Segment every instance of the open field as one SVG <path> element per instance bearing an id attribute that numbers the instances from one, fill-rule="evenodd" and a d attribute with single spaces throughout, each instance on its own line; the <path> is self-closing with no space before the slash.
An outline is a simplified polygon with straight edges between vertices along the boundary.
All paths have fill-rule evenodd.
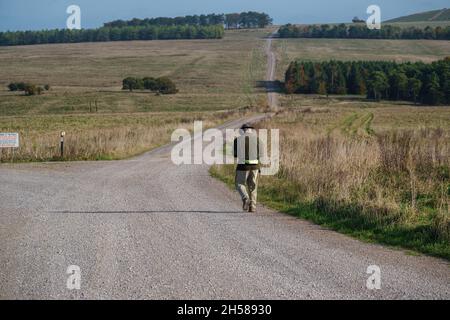
<path id="1" fill-rule="evenodd" d="M 277 52 L 279 62 L 277 70 L 277 77 L 283 81 L 285 72 L 290 62 L 298 59 L 303 60 L 320 61 L 333 59 L 346 61 L 357 60 L 384 60 L 400 62 L 409 62 L 422 61 L 427 63 L 444 58 L 450 54 L 450 41 L 416 40 L 378 40 L 356 39 L 277 39 L 274 43 L 274 47 Z"/>
<path id="2" fill-rule="evenodd" d="M 0 48 L 0 132 L 19 132 L 21 136 L 21 148 L 14 155 L 14 160 L 39 161 L 57 159 L 59 132 L 64 131 L 68 133 L 66 160 L 118 159 L 137 154 L 169 141 L 171 132 L 178 127 L 192 127 L 193 120 L 204 119 L 206 125 L 215 125 L 241 115 L 243 107 L 248 113 L 248 107 L 264 108 L 267 102 L 264 90 L 256 87 L 255 82 L 264 78 L 266 65 L 264 52 L 265 38 L 269 31 L 265 30 L 228 31 L 224 40 L 156 41 L 145 41 L 44 45 Z M 129 92 L 121 90 L 122 79 L 128 76 L 168 76 L 175 81 L 180 91 L 177 95 L 157 95 L 147 92 Z M 21 93 L 7 91 L 6 84 L 18 81 L 26 81 L 41 85 L 50 84 L 52 89 L 40 96 L 25 96 Z M 0 157 L 2 161 L 11 161 L 13 154 L 5 150 Z"/>
<path id="3" fill-rule="evenodd" d="M 100 112 L 190 111 L 223 110 L 240 108 L 257 102 L 259 94 L 248 90 L 249 82 L 261 79 L 265 71 L 264 42 L 265 30 L 228 31 L 224 40 L 148 41 L 45 45 L 0 48 L 0 68 L 2 72 L 0 78 L 0 115 L 63 114 L 89 112 L 89 103 L 97 101 Z M 168 76 L 175 81 L 181 93 L 174 96 L 157 96 L 147 93 L 131 93 L 121 91 L 122 79 L 128 76 L 144 77 L 149 76 L 157 77 Z M 10 82 L 26 81 L 42 85 L 47 83 L 52 86 L 52 90 L 39 97 L 24 97 L 19 94 L 11 94 L 6 91 L 6 85 Z"/>
<path id="4" fill-rule="evenodd" d="M 425 23 L 430 22 L 449 22 L 450 18 L 450 9 L 443 8 L 445 9 L 441 9 L 423 12 L 409 15 L 400 17 L 386 21 L 387 23 L 396 22 L 408 22 L 412 23 L 417 22 L 421 22 Z"/>

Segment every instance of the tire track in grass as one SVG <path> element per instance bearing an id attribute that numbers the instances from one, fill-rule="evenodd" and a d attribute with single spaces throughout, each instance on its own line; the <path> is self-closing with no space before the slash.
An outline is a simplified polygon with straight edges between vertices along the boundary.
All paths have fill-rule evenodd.
<path id="1" fill-rule="evenodd" d="M 341 131 L 345 134 L 349 135 L 353 135 L 356 133 L 357 129 L 357 127 L 355 131 L 354 124 L 357 120 L 358 120 L 360 116 L 359 114 L 355 112 L 346 118 L 344 120 L 341 126 Z"/>
<path id="2" fill-rule="evenodd" d="M 374 118 L 374 114 L 373 113 L 369 113 L 365 116 L 364 125 L 364 129 L 366 134 L 370 136 L 374 135 L 375 133 L 375 132 L 371 126 L 372 122 Z"/>
<path id="3" fill-rule="evenodd" d="M 358 135 L 361 136 L 371 136 L 375 133 L 371 126 L 372 122 L 374 118 L 374 113 L 367 113 L 363 115 L 355 112 L 346 118 L 345 118 L 340 127 L 342 132 L 347 135 L 354 136 Z"/>

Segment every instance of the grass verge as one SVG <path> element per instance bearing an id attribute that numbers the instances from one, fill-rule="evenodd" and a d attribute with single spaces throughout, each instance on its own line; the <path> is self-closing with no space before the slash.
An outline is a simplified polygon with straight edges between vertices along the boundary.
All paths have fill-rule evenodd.
<path id="1" fill-rule="evenodd" d="M 307 220 L 335 231 L 348 235 L 365 242 L 382 244 L 396 248 L 407 249 L 406 253 L 415 255 L 421 253 L 450 260 L 450 246 L 447 240 L 438 240 L 433 231 L 434 218 L 433 214 L 419 222 L 411 223 L 396 223 L 396 215 L 391 213 L 382 218 L 371 219 L 368 215 L 363 215 L 358 212 L 365 209 L 355 205 L 331 203 L 325 199 L 318 199 L 314 201 L 302 200 L 298 195 L 298 186 L 288 181 L 273 177 L 265 177 L 261 180 L 258 192 L 259 202 L 274 210 Z M 212 176 L 227 184 L 230 188 L 234 188 L 234 166 L 214 166 L 209 170 Z"/>

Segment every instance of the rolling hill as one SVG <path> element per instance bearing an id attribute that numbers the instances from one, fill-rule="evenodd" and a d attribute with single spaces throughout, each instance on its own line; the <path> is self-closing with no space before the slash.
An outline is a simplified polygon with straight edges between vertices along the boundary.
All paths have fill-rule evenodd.
<path id="1" fill-rule="evenodd" d="M 419 13 L 414 14 L 397 18 L 386 21 L 384 21 L 388 23 L 407 22 L 414 22 L 437 21 L 450 21 L 450 9 L 446 8 L 442 9 L 430 11 Z"/>

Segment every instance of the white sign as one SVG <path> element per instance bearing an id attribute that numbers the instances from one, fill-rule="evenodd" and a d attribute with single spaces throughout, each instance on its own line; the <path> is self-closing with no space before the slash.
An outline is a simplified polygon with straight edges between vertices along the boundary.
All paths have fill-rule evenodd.
<path id="1" fill-rule="evenodd" d="M 367 274 L 368 274 L 372 275 L 367 279 L 366 285 L 367 289 L 372 290 L 380 290 L 381 288 L 381 271 L 380 267 L 376 265 L 372 265 L 367 268 Z"/>
<path id="2" fill-rule="evenodd" d="M 176 165 L 203 165 L 201 164 L 212 165 L 235 164 L 236 160 L 232 157 L 228 157 L 223 151 L 224 141 L 234 143 L 234 139 L 240 136 L 249 136 L 249 134 L 244 133 L 237 129 L 229 129 L 225 130 L 225 138 L 222 131 L 217 129 L 210 129 L 203 132 L 203 121 L 194 121 L 193 137 L 188 129 L 181 128 L 174 131 L 171 138 L 171 142 L 178 142 L 172 149 L 171 156 L 172 162 Z M 264 129 L 260 129 L 254 132 L 255 136 L 261 143 L 262 147 L 259 151 L 260 161 L 263 166 L 260 171 L 262 176 L 276 175 L 280 169 L 279 136 L 279 129 L 270 129 L 270 135 L 271 142 L 270 144 L 270 158 L 268 154 L 268 148 L 264 147 L 268 145 L 268 130 Z M 238 155 L 237 160 L 243 160 L 245 147 L 237 150 Z M 249 149 L 256 153 L 256 143 L 254 148 Z M 209 143 L 205 148 L 204 143 Z"/>
<path id="3" fill-rule="evenodd" d="M 70 275 L 66 283 L 67 289 L 72 290 L 80 290 L 81 288 L 81 270 L 80 266 L 72 265 L 67 268 L 67 269 L 66 273 Z"/>
<path id="4" fill-rule="evenodd" d="M 381 28 L 381 8 L 376 5 L 372 5 L 367 8 L 367 14 L 371 15 L 367 20 L 366 22 L 368 29 L 373 30 L 380 30 Z"/>
<path id="5" fill-rule="evenodd" d="M 81 10 L 79 6 L 75 5 L 71 5 L 66 9 L 67 14 L 71 14 L 70 15 L 67 19 L 66 24 L 68 29 L 71 30 L 75 30 L 73 29 L 80 30 L 81 28 Z"/>
<path id="6" fill-rule="evenodd" d="M 19 134 L 17 133 L 0 133 L 0 148 L 18 148 L 19 146 Z"/>

